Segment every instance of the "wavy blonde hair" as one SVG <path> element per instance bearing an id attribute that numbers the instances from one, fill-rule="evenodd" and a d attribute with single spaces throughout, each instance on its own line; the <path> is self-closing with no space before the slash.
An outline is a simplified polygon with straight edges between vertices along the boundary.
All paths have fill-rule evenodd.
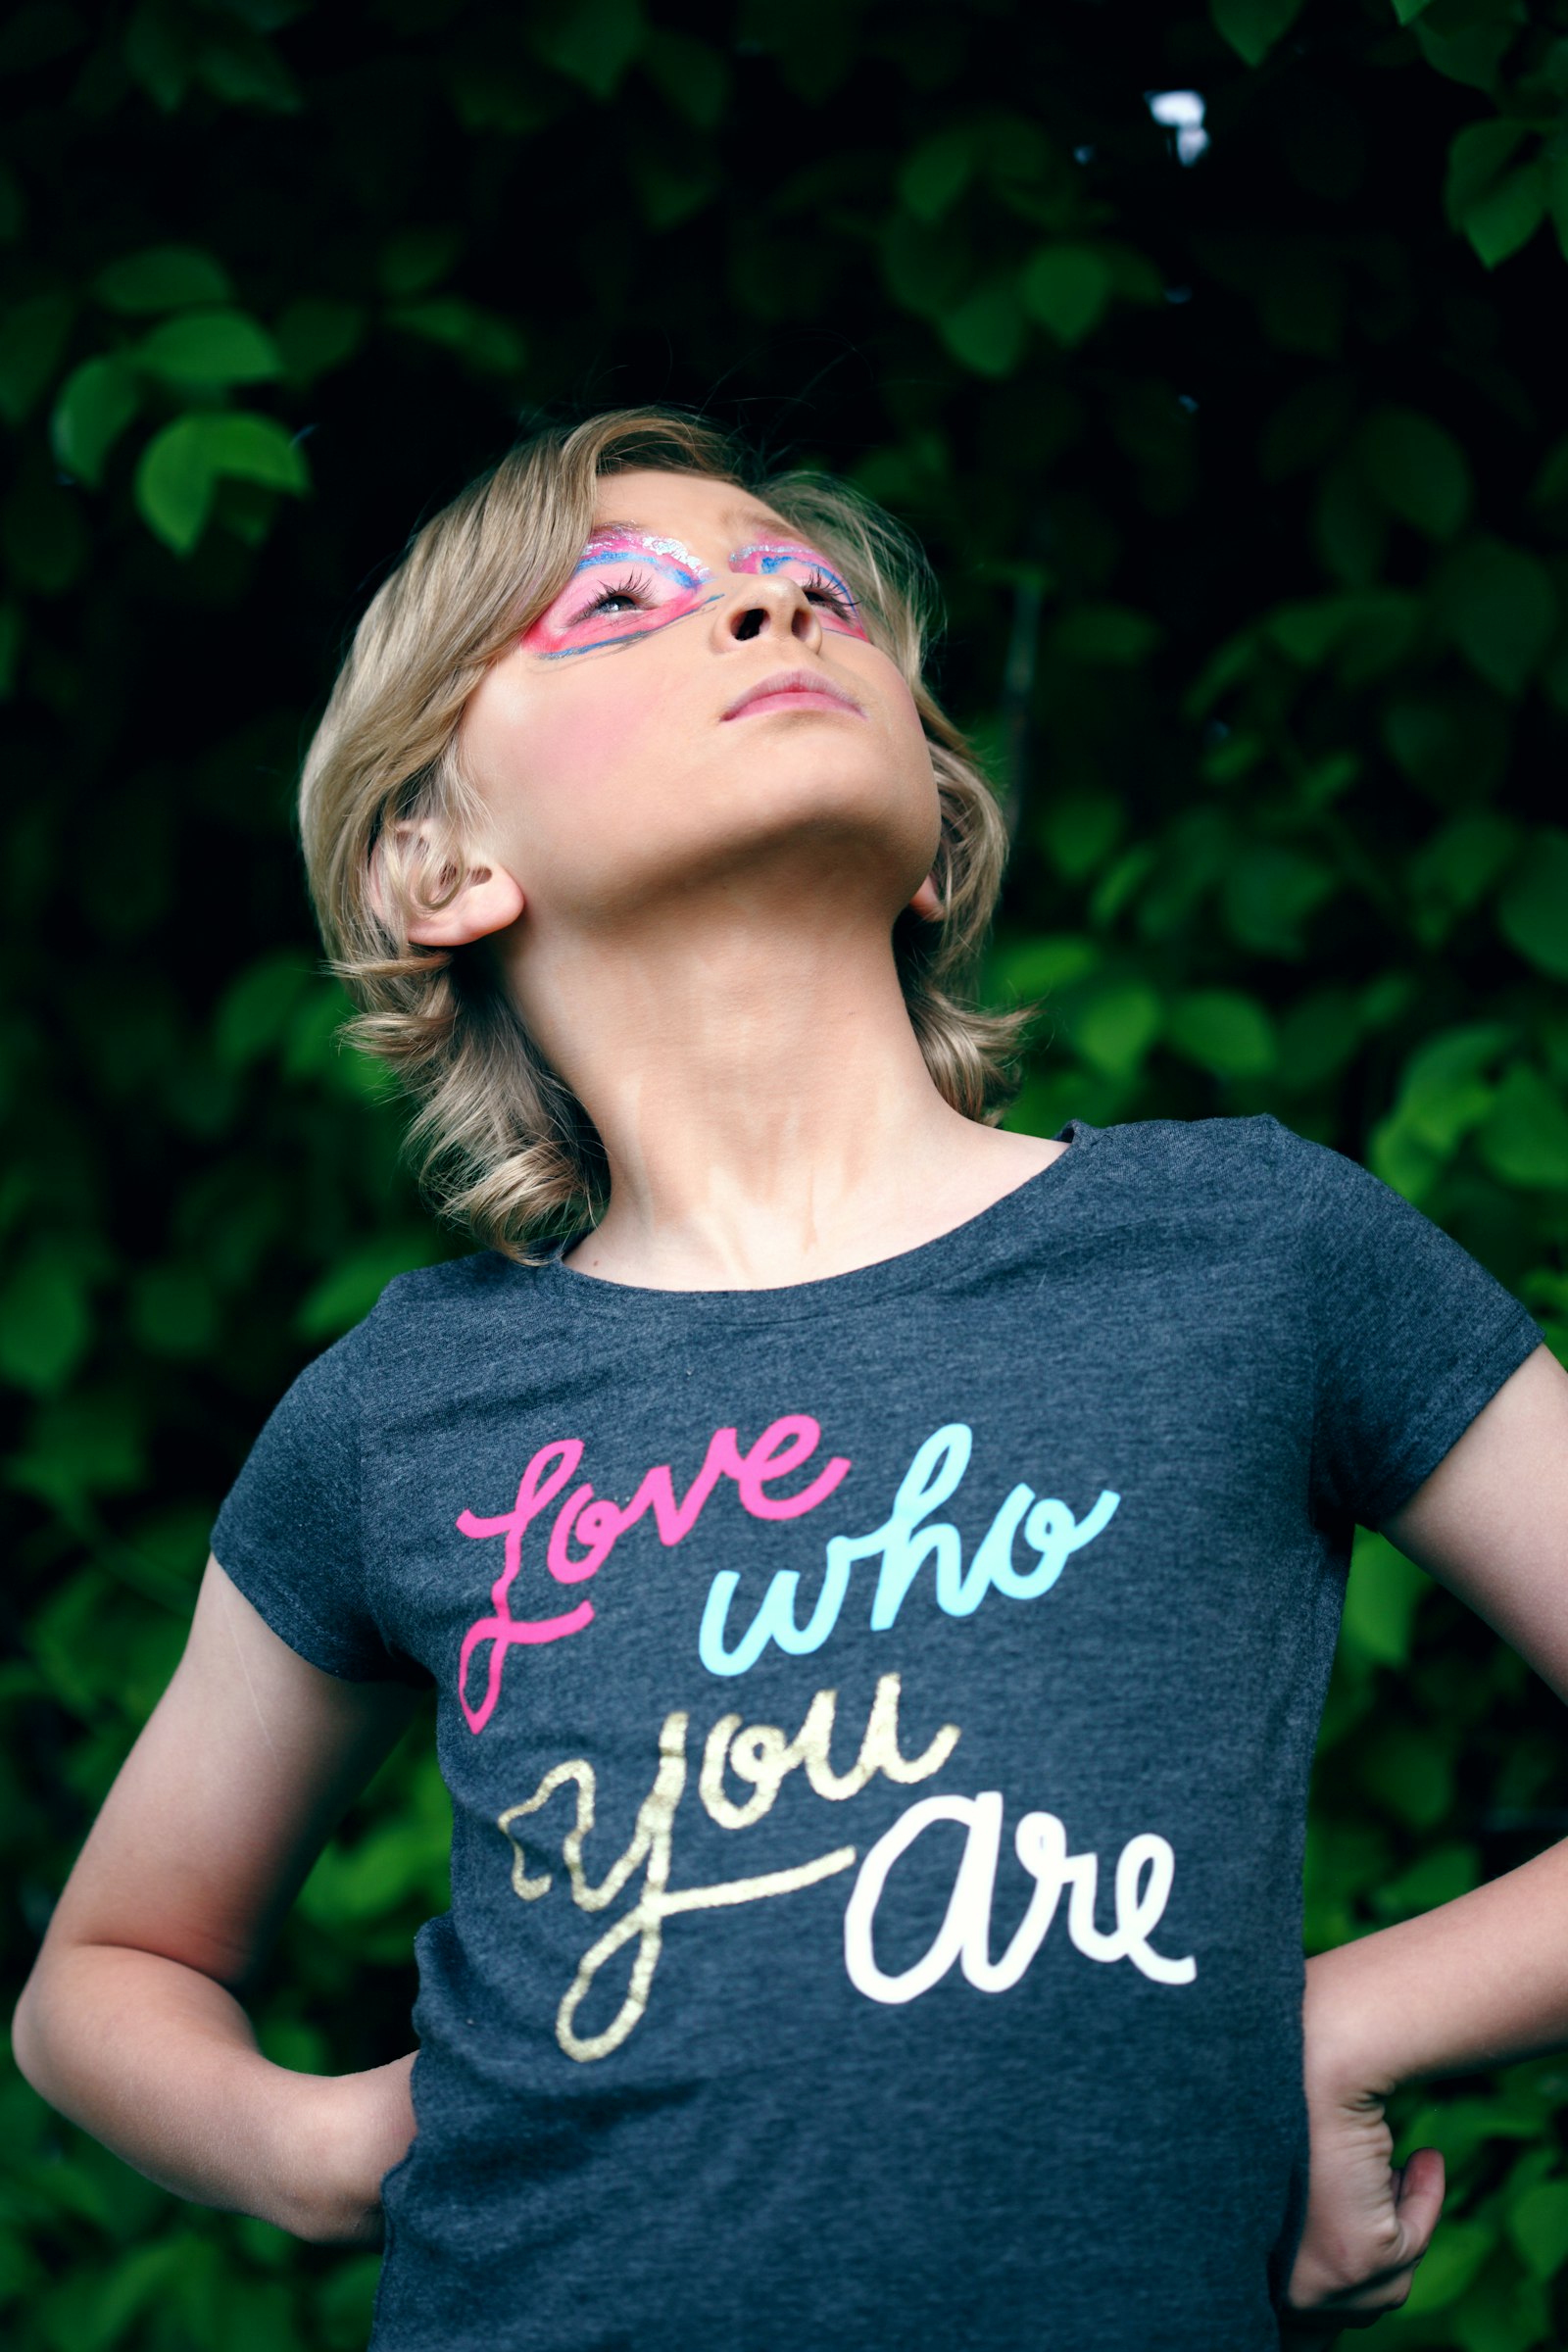
<path id="1" fill-rule="evenodd" d="M 544 1057 L 501 983 L 488 941 L 447 952 L 410 945 L 405 927 L 416 909 L 438 909 L 458 893 L 479 809 L 458 756 L 459 721 L 488 666 L 562 590 L 592 528 L 599 479 L 636 467 L 701 474 L 749 491 L 830 557 L 850 581 L 870 637 L 900 665 L 922 718 L 941 803 L 937 922 L 901 913 L 892 940 L 908 1014 L 934 1084 L 956 1111 L 995 1124 L 1012 1094 L 1027 1014 L 976 1009 L 967 989 L 999 894 L 1008 845 L 1001 813 L 968 745 L 929 693 L 921 674 L 936 587 L 923 554 L 890 515 L 843 483 L 804 469 L 769 475 L 750 466 L 732 439 L 681 411 L 649 408 L 609 412 L 533 433 L 421 528 L 362 617 L 303 764 L 299 812 L 311 895 L 330 961 L 360 1009 L 345 1034 L 389 1066 L 417 1105 L 408 1143 L 427 1195 L 440 1214 L 507 1256 L 530 1264 L 542 1241 L 601 1216 L 610 1187 L 603 1146 L 582 1104 Z"/>

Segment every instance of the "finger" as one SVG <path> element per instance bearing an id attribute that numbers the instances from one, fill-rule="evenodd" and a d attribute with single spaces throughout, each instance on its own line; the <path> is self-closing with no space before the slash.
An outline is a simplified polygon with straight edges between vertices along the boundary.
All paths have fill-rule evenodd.
<path id="1" fill-rule="evenodd" d="M 1418 2261 L 1429 2247 L 1443 2209 L 1446 2192 L 1446 2164 L 1441 2150 L 1429 2147 L 1416 2150 L 1396 2175 L 1395 2204 L 1403 2235 L 1401 2266 Z"/>

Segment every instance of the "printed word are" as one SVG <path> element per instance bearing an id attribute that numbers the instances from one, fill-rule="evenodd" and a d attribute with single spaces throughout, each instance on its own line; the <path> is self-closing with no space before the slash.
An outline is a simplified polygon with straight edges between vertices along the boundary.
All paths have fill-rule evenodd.
<path id="1" fill-rule="evenodd" d="M 1039 1498 L 1028 1485 L 1016 1484 L 1000 1506 L 966 1569 L 957 1528 L 929 1516 L 956 1491 L 968 1466 L 973 1443 L 969 1426 L 956 1422 L 939 1429 L 921 1445 L 903 1479 L 887 1518 L 866 1535 L 830 1537 L 822 1585 L 803 1625 L 795 1613 L 802 1573 L 794 1568 L 775 1571 L 750 1625 L 731 1644 L 727 1621 L 742 1579 L 730 1569 L 713 1577 L 702 1619 L 698 1647 L 703 1664 L 716 1676 L 738 1676 L 750 1670 L 770 1642 L 792 1655 L 817 1650 L 837 1627 L 857 1562 L 878 1563 L 868 1621 L 874 1633 L 891 1629 L 914 1581 L 928 1561 L 934 1563 L 934 1593 L 938 1607 L 952 1618 L 968 1617 L 992 1590 L 1014 1601 L 1038 1598 L 1054 1587 L 1069 1557 L 1102 1532 L 1118 1506 L 1120 1495 L 1105 1489 L 1081 1522 L 1060 1498 Z M 1035 1557 L 1021 1567 L 1014 1558 L 1019 1537 Z"/>
<path id="2" fill-rule="evenodd" d="M 586 1759 L 567 1759 L 545 1775 L 530 1797 L 500 1814 L 497 1825 L 514 1849 L 510 1883 L 521 1901 L 534 1902 L 549 1893 L 552 1873 L 530 1874 L 517 1824 L 541 1812 L 564 1786 L 575 1788 L 575 1815 L 561 1844 L 574 1904 L 588 1913 L 605 1911 L 641 1873 L 633 1904 L 587 1949 L 557 2013 L 557 2039 L 567 2056 L 581 2063 L 601 2059 L 622 2044 L 645 2013 L 662 1948 L 663 1922 L 674 1915 L 755 1902 L 799 1890 L 853 1867 L 857 1848 L 845 1845 L 794 1867 L 702 1886 L 671 1888 L 674 1822 L 688 1784 L 687 1711 L 667 1713 L 660 1735 L 658 1775 L 637 1815 L 631 1840 L 598 1883 L 589 1878 L 582 1850 L 596 1824 L 596 1774 Z M 834 1803 L 854 1798 L 879 1773 L 896 1784 L 914 1785 L 940 1770 L 959 1740 L 958 1727 L 945 1723 L 917 1758 L 906 1759 L 900 1747 L 900 1677 L 890 1673 L 880 1678 L 856 1762 L 848 1772 L 835 1771 L 829 1758 L 838 1699 L 832 1688 L 815 1692 L 799 1733 L 790 1740 L 773 1725 L 745 1725 L 739 1713 L 719 1717 L 706 1739 L 699 1778 L 699 1799 L 711 1819 L 724 1829 L 745 1830 L 769 1812 L 786 1778 L 801 1770 L 816 1795 Z M 629 1984 L 616 2014 L 601 2032 L 578 2032 L 577 2013 L 606 1965 L 628 1945 L 634 1946 Z M 738 1801 L 728 1790 L 731 1777 L 750 1791 Z"/>
<path id="3" fill-rule="evenodd" d="M 1019 1821 L 1013 1838 L 1016 1857 L 1034 1883 L 1024 1916 L 999 1958 L 991 1957 L 991 1919 L 1003 1830 L 1004 1798 L 998 1790 L 972 1796 L 934 1795 L 914 1804 L 867 1850 L 846 1909 L 844 1933 L 845 1963 L 851 1981 L 865 1996 L 884 2004 L 903 2004 L 931 1989 L 957 1963 L 965 1980 L 978 1990 L 995 1994 L 1015 1986 L 1038 1952 L 1066 1890 L 1068 1936 L 1081 1954 L 1102 1964 L 1127 1959 L 1148 1979 L 1167 1985 L 1193 1983 L 1197 1973 L 1194 1957 L 1167 1958 L 1152 1949 L 1147 1939 L 1163 1915 L 1174 1878 L 1174 1852 L 1165 1838 L 1149 1832 L 1134 1837 L 1122 1847 L 1114 1873 L 1115 1929 L 1102 1933 L 1095 1921 L 1099 1862 L 1093 1853 L 1069 1854 L 1063 1822 L 1050 1812 L 1028 1812 Z M 896 1974 L 886 1974 L 875 1959 L 875 1914 L 895 1863 L 937 1823 L 957 1823 L 967 1835 L 942 1924 L 922 1958 Z"/>

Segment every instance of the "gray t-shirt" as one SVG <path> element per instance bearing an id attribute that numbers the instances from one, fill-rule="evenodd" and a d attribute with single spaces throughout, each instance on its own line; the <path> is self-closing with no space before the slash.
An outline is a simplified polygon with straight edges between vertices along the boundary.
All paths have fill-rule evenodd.
<path id="1" fill-rule="evenodd" d="M 938 1241 L 843 1275 L 771 1291 L 660 1293 L 482 1253 L 395 1280 L 368 1319 L 307 1369 L 271 1416 L 217 1522 L 217 1558 L 289 1645 L 336 1676 L 433 1678 L 455 1824 L 452 1910 L 419 1931 L 415 2145 L 390 2175 L 374 2352 L 1269 2352 L 1303 2216 L 1307 2145 L 1300 2064 L 1301 1860 L 1308 1778 L 1356 1519 L 1374 1526 L 1422 1481 L 1542 1336 L 1518 1302 L 1455 1242 L 1355 1163 L 1262 1117 L 1067 1126 L 1054 1163 Z"/>

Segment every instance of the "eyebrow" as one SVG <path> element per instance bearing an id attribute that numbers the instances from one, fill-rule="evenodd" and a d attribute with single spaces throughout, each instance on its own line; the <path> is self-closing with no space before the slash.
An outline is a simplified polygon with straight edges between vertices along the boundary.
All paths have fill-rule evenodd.
<path id="1" fill-rule="evenodd" d="M 727 526 L 748 532 L 782 533 L 779 544 L 808 545 L 807 541 L 789 537 L 787 527 L 780 518 L 737 509 L 726 511 L 722 519 Z M 646 523 L 612 519 L 593 525 L 591 536 L 595 538 L 612 534 L 650 535 Z"/>

